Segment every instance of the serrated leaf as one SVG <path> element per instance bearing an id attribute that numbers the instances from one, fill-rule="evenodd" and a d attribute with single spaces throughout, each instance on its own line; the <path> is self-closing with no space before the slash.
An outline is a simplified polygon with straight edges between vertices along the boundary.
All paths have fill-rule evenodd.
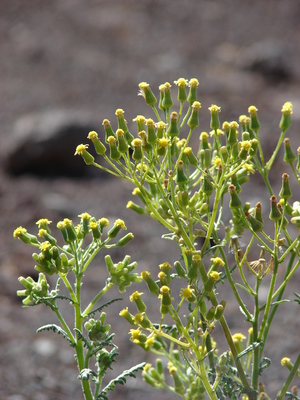
<path id="1" fill-rule="evenodd" d="M 102 311 L 103 308 L 107 307 L 111 304 L 113 304 L 113 303 L 124 299 L 122 298 L 116 298 L 114 299 L 113 299 L 101 305 L 101 306 L 94 310 L 88 313 L 84 318 L 94 317 L 96 312 L 98 312 Z"/>
<path id="2" fill-rule="evenodd" d="M 243 314 L 247 321 L 249 321 L 249 318 L 248 318 L 247 314 L 246 314 L 241 306 L 239 306 L 240 312 Z M 254 315 L 250 314 L 251 316 L 251 320 L 250 321 L 253 320 L 253 316 Z"/>
<path id="3" fill-rule="evenodd" d="M 271 306 L 280 305 L 278 304 L 284 303 L 291 302 L 291 300 L 285 299 L 277 301 L 271 303 Z"/>
<path id="4" fill-rule="evenodd" d="M 84 337 L 80 330 L 76 328 L 74 328 L 74 330 L 76 333 L 77 339 L 82 340 L 84 347 L 86 347 L 90 349 L 92 347 L 88 340 Z"/>
<path id="5" fill-rule="evenodd" d="M 78 379 L 83 380 L 89 380 L 90 376 L 94 382 L 97 382 L 97 373 L 94 371 L 88 368 L 86 368 L 81 370 L 79 376 L 78 374 Z"/>
<path id="6" fill-rule="evenodd" d="M 143 362 L 133 367 L 128 370 L 122 371 L 124 372 L 117 377 L 109 382 L 107 386 L 103 389 L 99 395 L 98 394 L 97 400 L 108 400 L 106 393 L 109 391 L 113 391 L 114 389 L 116 384 L 120 384 L 124 385 L 126 383 L 126 379 L 127 377 L 131 377 L 136 378 L 135 372 L 139 371 L 137 370 L 142 370 L 144 366 L 147 363 Z"/>
<path id="7" fill-rule="evenodd" d="M 269 359 L 270 358 L 264 357 L 260 360 L 259 369 L 259 375 L 261 375 L 263 370 L 269 367 L 271 363 L 271 360 Z"/>
<path id="8" fill-rule="evenodd" d="M 263 343 L 261 342 L 255 342 L 253 343 L 240 353 L 238 355 L 236 359 L 238 359 L 242 357 L 248 353 L 252 351 L 256 348 L 263 345 Z"/>
<path id="9" fill-rule="evenodd" d="M 50 330 L 56 333 L 61 334 L 64 338 L 68 340 L 71 346 L 71 347 L 75 347 L 75 343 L 71 340 L 67 333 L 60 327 L 55 324 L 47 324 L 37 329 L 37 333 L 39 333 L 43 331 L 50 331 Z"/>

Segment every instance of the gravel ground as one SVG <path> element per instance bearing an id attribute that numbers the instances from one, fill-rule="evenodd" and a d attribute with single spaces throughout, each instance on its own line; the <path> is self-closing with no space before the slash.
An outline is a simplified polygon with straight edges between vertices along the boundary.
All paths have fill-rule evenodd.
<path id="1" fill-rule="evenodd" d="M 200 80 L 199 95 L 202 106 L 203 130 L 209 130 L 209 116 L 207 107 L 214 103 L 222 107 L 222 120 L 231 120 L 247 112 L 248 105 L 255 104 L 259 110 L 262 127 L 263 142 L 271 152 L 276 141 L 281 106 L 286 100 L 294 103 L 293 125 L 289 134 L 293 147 L 298 148 L 297 136 L 300 126 L 300 3 L 296 0 L 275 1 L 201 0 L 118 0 L 52 0 L 1 0 L 0 5 L 0 154 L 1 158 L 0 181 L 0 377 L 0 399 L 13 400 L 78 400 L 82 398 L 71 351 L 61 337 L 45 333 L 36 336 L 35 330 L 43 324 L 54 321 L 50 311 L 42 307 L 23 309 L 15 293 L 19 287 L 17 276 L 32 274 L 31 250 L 12 239 L 12 232 L 19 224 L 33 231 L 37 220 L 42 217 L 57 221 L 66 216 L 74 218 L 84 210 L 98 217 L 124 218 L 129 231 L 133 231 L 136 239 L 127 249 L 139 263 L 139 270 L 155 268 L 163 261 L 175 261 L 175 247 L 159 238 L 164 231 L 152 221 L 136 219 L 124 206 L 133 188 L 114 179 L 101 176 L 72 179 L 62 176 L 43 178 L 28 174 L 13 177 L 4 170 L 4 163 L 13 140 L 16 123 L 25 115 L 56 110 L 88 113 L 98 124 L 94 129 L 100 131 L 103 118 L 113 120 L 116 108 L 124 108 L 128 122 L 137 115 L 146 112 L 142 99 L 136 96 L 138 82 L 147 80 L 153 88 L 166 81 L 172 82 L 182 76 L 187 78 L 196 77 Z M 285 373 L 278 367 L 282 355 L 296 356 L 299 351 L 299 310 L 295 306 L 292 313 L 283 305 L 277 319 L 277 328 L 271 331 L 271 345 L 266 350 L 274 360 L 274 365 L 266 375 L 266 386 L 273 399 L 278 388 L 278 380 Z M 118 333 L 117 341 L 120 345 L 122 367 L 126 368 L 144 360 L 144 354 L 128 343 L 128 326 L 117 320 L 113 325 Z M 119 388 L 110 398 L 117 399 L 157 398 L 157 394 L 139 380 L 129 380 L 128 386 Z M 97 291 L 97 284 L 106 278 L 103 264 L 100 268 L 95 264 L 85 279 L 89 293 Z M 229 298 L 228 318 L 232 331 L 240 330 L 238 314 Z M 242 194 L 250 201 L 256 200 L 262 192 L 259 182 L 255 182 L 255 187 Z M 271 178 L 273 186 L 279 191 L 278 177 L 283 173 L 283 164 L 279 159 Z M 291 284 L 290 292 L 299 291 L 299 275 Z M 174 397 L 167 393 L 159 393 L 159 399 L 166 400 Z M 116 253 L 115 257 L 123 257 L 122 253 Z"/>

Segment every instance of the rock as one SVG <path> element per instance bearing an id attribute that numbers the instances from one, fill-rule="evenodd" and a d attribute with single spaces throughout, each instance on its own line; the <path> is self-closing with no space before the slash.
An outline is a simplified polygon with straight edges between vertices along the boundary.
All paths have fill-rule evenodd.
<path id="1" fill-rule="evenodd" d="M 89 143 L 87 136 L 90 130 L 94 130 L 99 124 L 93 124 L 92 119 L 88 114 L 84 112 L 60 110 L 52 110 L 39 113 L 27 114 L 21 117 L 16 121 L 14 130 L 9 139 L 4 164 L 6 171 L 13 175 L 30 174 L 41 176 L 72 176 L 76 177 L 86 175 L 88 170 L 92 170 L 92 168 L 87 168 L 81 157 L 74 157 L 75 150 L 77 145 L 83 143 Z"/>
<path id="2" fill-rule="evenodd" d="M 239 52 L 238 64 L 243 68 L 260 74 L 269 81 L 279 82 L 292 80 L 292 73 L 288 65 L 290 57 L 287 53 L 287 46 L 275 40 L 267 39 L 255 43 L 245 48 Z"/>

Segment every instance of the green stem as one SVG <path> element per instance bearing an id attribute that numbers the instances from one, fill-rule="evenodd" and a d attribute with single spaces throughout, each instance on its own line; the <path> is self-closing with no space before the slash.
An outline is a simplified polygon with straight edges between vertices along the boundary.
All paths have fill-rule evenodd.
<path id="1" fill-rule="evenodd" d="M 83 312 L 82 314 L 82 318 L 85 318 L 89 313 L 92 309 L 96 303 L 107 291 L 112 288 L 114 284 L 111 281 L 108 285 L 107 283 L 106 286 L 96 295 Z"/>
<path id="2" fill-rule="evenodd" d="M 253 343 L 256 343 L 258 339 L 258 334 L 259 312 L 259 308 L 258 293 L 260 281 L 258 276 L 257 278 L 256 283 L 256 292 L 254 298 L 255 302 L 254 309 L 254 316 L 252 324 L 253 330 Z M 255 347 L 253 351 L 253 357 L 252 378 L 252 388 L 257 391 L 258 389 L 259 369 L 260 355 L 260 351 L 259 347 Z"/>
<path id="3" fill-rule="evenodd" d="M 276 400 L 282 400 L 284 397 L 290 386 L 292 381 L 296 374 L 300 365 L 300 354 L 299 354 L 294 365 L 289 374 L 281 390 L 278 395 L 277 394 Z"/>

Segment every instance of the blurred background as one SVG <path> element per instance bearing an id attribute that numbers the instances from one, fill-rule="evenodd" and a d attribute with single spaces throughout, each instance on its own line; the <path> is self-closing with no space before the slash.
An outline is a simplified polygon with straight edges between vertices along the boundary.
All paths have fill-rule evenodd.
<path id="1" fill-rule="evenodd" d="M 222 107 L 221 120 L 237 120 L 239 115 L 247 113 L 248 106 L 255 104 L 259 111 L 262 138 L 267 154 L 271 154 L 279 134 L 280 111 L 284 102 L 291 101 L 294 106 L 293 123 L 288 134 L 295 152 L 299 145 L 300 113 L 300 2 L 296 0 L 275 1 L 201 0 L 1 0 L 0 5 L 0 259 L 0 398 L 10 400 L 78 400 L 82 398 L 71 349 L 63 339 L 53 334 L 35 332 L 40 325 L 56 321 L 44 306 L 27 309 L 21 309 L 21 301 L 15 294 L 19 287 L 17 276 L 33 274 L 32 250 L 12 238 L 13 230 L 20 224 L 32 232 L 37 232 L 36 221 L 44 216 L 56 223 L 64 217 L 75 218 L 85 210 L 97 218 L 105 216 L 112 221 L 116 218 L 124 218 L 129 231 L 133 231 L 136 239 L 124 250 L 139 262 L 139 270 L 148 269 L 155 272 L 158 264 L 165 261 L 173 262 L 178 256 L 172 243 L 161 241 L 163 230 L 152 221 L 136 219 L 125 207 L 133 189 L 126 184 L 86 168 L 80 157 L 73 157 L 76 145 L 87 142 L 86 137 L 91 129 L 103 134 L 102 120 L 107 117 L 116 128 L 115 110 L 123 107 L 131 132 L 137 131 L 132 120 L 138 113 L 152 118 L 142 98 L 137 96 L 139 82 L 147 81 L 157 95 L 159 84 L 181 78 L 197 78 L 200 83 L 198 92 L 201 103 L 201 130 L 209 130 L 209 105 L 216 104 Z M 264 384 L 273 397 L 278 389 L 278 378 L 287 373 L 280 368 L 280 360 L 283 355 L 293 358 L 299 351 L 299 307 L 289 308 L 295 311 L 288 314 L 283 304 L 277 320 L 281 329 L 271 331 L 272 346 L 267 347 L 267 354 L 274 362 L 265 375 Z M 145 355 L 128 342 L 128 326 L 117 318 L 113 329 L 117 330 L 122 367 L 127 368 L 146 359 Z M 163 400 L 174 398 L 171 394 L 154 392 L 141 381 L 130 379 L 127 386 L 119 388 L 110 398 L 115 399 L 159 398 Z M 106 280 L 105 267 L 100 257 L 86 277 L 86 287 L 91 294 Z M 259 200 L 267 207 L 269 200 L 256 180 L 243 195 L 243 200 L 254 202 Z M 276 195 L 281 187 L 281 173 L 286 171 L 281 152 L 270 178 Z M 233 332 L 247 332 L 248 326 L 242 326 L 238 311 L 229 302 L 228 321 Z M 299 280 L 294 279 L 290 292 L 299 291 Z M 125 254 L 119 251 L 113 257 L 122 259 Z M 293 200 L 299 200 L 299 192 L 295 188 Z M 118 303 L 114 312 L 121 308 Z"/>

